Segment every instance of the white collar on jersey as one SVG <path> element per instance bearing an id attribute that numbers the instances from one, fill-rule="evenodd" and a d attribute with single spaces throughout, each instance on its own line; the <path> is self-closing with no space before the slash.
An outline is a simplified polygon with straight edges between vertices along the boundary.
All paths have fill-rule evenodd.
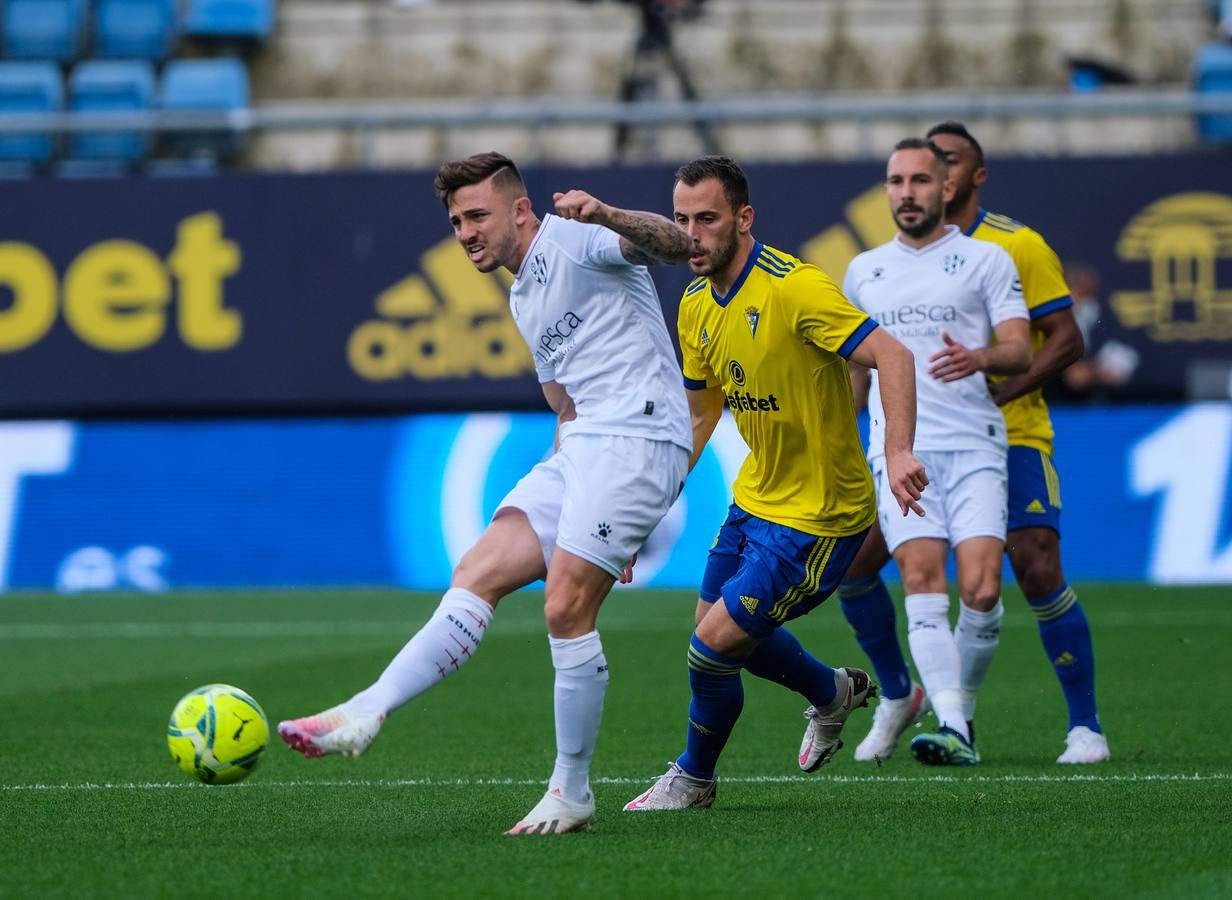
<path id="1" fill-rule="evenodd" d="M 944 235 L 936 240 L 918 249 L 907 245 L 902 239 L 901 233 L 896 235 L 893 242 L 899 249 L 914 256 L 924 255 L 946 245 L 961 236 L 961 232 L 957 225 L 946 223 Z"/>

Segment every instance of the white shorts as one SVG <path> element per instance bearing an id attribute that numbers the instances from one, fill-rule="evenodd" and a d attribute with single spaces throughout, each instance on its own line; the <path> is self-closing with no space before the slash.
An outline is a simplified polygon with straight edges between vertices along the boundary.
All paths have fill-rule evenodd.
<path id="1" fill-rule="evenodd" d="M 916 456 L 924 463 L 929 481 L 919 501 L 926 514 L 923 518 L 910 511 L 904 518 L 889 487 L 884 458 L 874 460 L 873 471 L 877 493 L 880 524 L 890 552 L 906 541 L 922 538 L 934 538 L 947 541 L 952 548 L 972 537 L 992 537 L 1005 541 L 1007 525 L 1007 461 L 1005 452 L 981 449 L 953 451 L 917 451 Z"/>
<path id="2" fill-rule="evenodd" d="M 681 491 L 687 472 L 689 454 L 685 449 L 669 442 L 628 436 L 576 433 L 565 436 L 558 451 L 533 467 L 502 500 L 497 509 L 512 507 L 525 512 L 540 542 L 548 565 L 556 545 L 597 565 L 617 578 L 670 508 Z"/>

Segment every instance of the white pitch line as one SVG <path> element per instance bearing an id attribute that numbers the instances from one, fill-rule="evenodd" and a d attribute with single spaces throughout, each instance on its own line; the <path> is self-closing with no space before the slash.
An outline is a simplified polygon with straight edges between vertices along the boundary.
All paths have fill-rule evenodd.
<path id="1" fill-rule="evenodd" d="M 724 784 L 868 784 L 891 783 L 999 784 L 1006 783 L 1182 783 L 1232 780 L 1232 773 L 1100 775 L 1100 774 L 967 776 L 953 775 L 937 775 L 913 777 L 897 775 L 829 776 L 764 775 L 721 777 Z M 515 786 L 544 786 L 543 779 L 445 779 L 431 778 L 409 779 L 356 779 L 265 781 L 257 779 L 225 787 L 229 790 L 359 787 L 370 788 Z M 189 781 L 156 782 L 48 784 L 44 783 L 0 785 L 0 792 L 59 792 L 146 791 L 198 789 L 204 786 Z M 643 778 L 617 777 L 599 777 L 591 779 L 592 784 L 623 786 L 642 785 L 656 777 L 649 775 Z"/>

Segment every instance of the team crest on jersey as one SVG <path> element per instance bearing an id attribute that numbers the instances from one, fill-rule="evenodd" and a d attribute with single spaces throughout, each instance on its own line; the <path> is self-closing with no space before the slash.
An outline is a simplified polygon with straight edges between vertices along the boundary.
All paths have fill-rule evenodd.
<path id="1" fill-rule="evenodd" d="M 954 275 L 962 268 L 966 261 L 965 257 L 958 254 L 950 254 L 944 257 L 943 264 L 943 269 L 947 274 Z"/>
<path id="2" fill-rule="evenodd" d="M 535 281 L 542 285 L 546 285 L 548 280 L 548 276 L 546 260 L 543 253 L 541 252 L 535 254 L 531 262 L 530 272 Z"/>
<path id="3" fill-rule="evenodd" d="M 751 305 L 746 307 L 744 313 L 752 334 L 755 337 L 760 318 L 760 311 L 755 307 Z"/>
<path id="4" fill-rule="evenodd" d="M 700 343 L 702 347 L 707 346 L 710 342 L 710 337 L 707 330 L 704 326 L 701 331 L 700 338 Z"/>

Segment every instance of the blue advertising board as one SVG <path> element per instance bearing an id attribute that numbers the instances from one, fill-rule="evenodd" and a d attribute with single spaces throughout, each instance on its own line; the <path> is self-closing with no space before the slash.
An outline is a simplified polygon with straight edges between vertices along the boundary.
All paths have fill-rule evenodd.
<path id="1" fill-rule="evenodd" d="M 29 179 L 4 184 L 5 214 L 0 219 L 0 417 L 87 417 L 160 413 L 227 414 L 540 409 L 542 404 L 529 359 L 507 310 L 508 273 L 479 274 L 452 238 L 444 211 L 432 191 L 431 171 L 304 175 L 226 173 L 202 179 Z M 1193 154 L 1157 157 L 996 160 L 983 197 L 991 208 L 1036 226 L 1067 261 L 1081 262 L 1102 280 L 1092 340 L 1115 346 L 1132 393 L 1180 398 L 1194 365 L 1232 363 L 1232 168 L 1223 154 Z M 890 239 L 895 231 L 880 184 L 883 165 L 869 162 L 749 166 L 758 238 L 822 266 L 839 280 L 855 253 Z M 550 209 L 552 191 L 577 185 L 617 205 L 671 213 L 672 168 L 528 169 L 528 191 L 540 212 Z M 669 323 L 689 274 L 682 266 L 654 270 Z"/>
<path id="2" fill-rule="evenodd" d="M 552 446 L 554 419 L 551 415 L 494 413 L 313 420 L 194 421 L 169 424 L 43 421 L 0 424 L 0 589 L 163 589 L 179 587 L 390 585 L 433 590 L 447 585 L 452 567 L 483 528 L 502 496 Z M 1062 479 L 1065 566 L 1070 579 L 1232 583 L 1232 403 L 1182 406 L 1064 409 L 1056 412 L 1058 466 Z M 641 552 L 636 585 L 695 588 L 706 552 L 723 515 L 745 447 L 726 416 L 677 503 Z"/>

